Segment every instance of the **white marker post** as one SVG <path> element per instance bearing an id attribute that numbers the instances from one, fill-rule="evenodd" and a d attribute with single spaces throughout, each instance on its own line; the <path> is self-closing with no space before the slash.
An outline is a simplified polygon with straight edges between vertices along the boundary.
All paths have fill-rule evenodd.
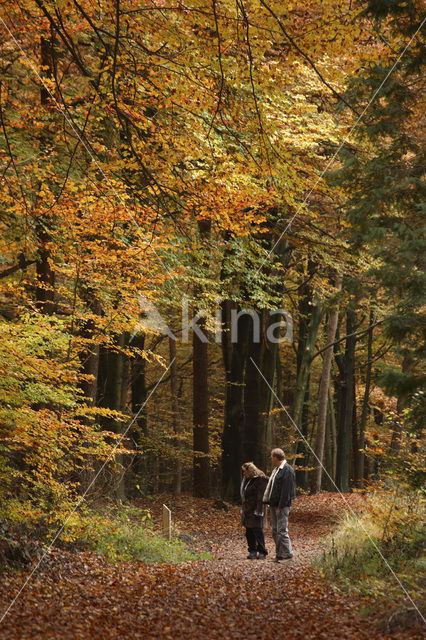
<path id="1" fill-rule="evenodd" d="M 163 534 L 169 542 L 170 540 L 171 542 L 171 511 L 167 506 L 163 504 Z"/>

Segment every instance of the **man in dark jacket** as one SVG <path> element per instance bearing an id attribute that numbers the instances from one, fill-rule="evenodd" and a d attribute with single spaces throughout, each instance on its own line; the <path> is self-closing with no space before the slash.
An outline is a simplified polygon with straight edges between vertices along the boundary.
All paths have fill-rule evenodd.
<path id="1" fill-rule="evenodd" d="M 292 500 L 296 497 L 295 488 L 295 473 L 292 467 L 286 462 L 284 452 L 278 448 L 271 451 L 271 460 L 274 467 L 264 494 L 263 501 L 270 505 L 270 511 L 272 534 L 276 547 L 276 557 L 271 561 L 278 562 L 287 561 L 293 557 L 291 543 L 288 531 L 288 518 Z"/>

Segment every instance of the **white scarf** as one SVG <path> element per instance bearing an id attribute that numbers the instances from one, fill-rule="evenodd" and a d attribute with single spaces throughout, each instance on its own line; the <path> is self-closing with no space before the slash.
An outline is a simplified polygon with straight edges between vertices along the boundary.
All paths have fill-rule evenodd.
<path id="1" fill-rule="evenodd" d="M 275 477 L 279 470 L 283 468 L 286 463 L 286 462 L 285 458 L 280 465 L 279 467 L 275 467 L 272 472 L 265 490 L 263 498 L 263 502 L 269 502 L 270 497 L 272 490 Z"/>

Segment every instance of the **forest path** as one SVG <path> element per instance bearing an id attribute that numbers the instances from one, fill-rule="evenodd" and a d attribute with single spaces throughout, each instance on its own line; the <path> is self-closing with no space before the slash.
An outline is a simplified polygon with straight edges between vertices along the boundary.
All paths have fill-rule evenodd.
<path id="1" fill-rule="evenodd" d="M 257 560 L 247 560 L 246 543 L 239 522 L 239 507 L 231 507 L 228 512 L 212 509 L 212 501 L 187 498 L 168 498 L 178 530 L 197 546 L 211 549 L 212 559 L 181 564 L 144 565 L 139 563 L 122 564 L 118 568 L 89 552 L 72 553 L 56 550 L 50 553 L 38 575 L 33 577 L 0 627 L 0 638 L 6 640 L 116 640 L 183 640 L 202 637 L 207 640 L 344 639 L 367 639 L 415 638 L 420 636 L 404 633 L 393 635 L 380 633 L 371 619 L 359 617 L 359 610 L 366 604 L 361 600 L 338 593 L 309 566 L 310 558 L 321 551 L 321 538 L 330 532 L 337 514 L 344 506 L 343 500 L 335 494 L 298 498 L 291 511 L 290 528 L 296 559 L 288 566 Z M 25 574 L 9 574 L 0 584 L 0 603 L 2 612 L 25 579 Z M 155 516 L 161 509 L 161 499 L 150 505 Z M 267 544 L 272 558 L 273 541 L 267 534 Z M 358 496 L 348 498 L 356 506 Z"/>

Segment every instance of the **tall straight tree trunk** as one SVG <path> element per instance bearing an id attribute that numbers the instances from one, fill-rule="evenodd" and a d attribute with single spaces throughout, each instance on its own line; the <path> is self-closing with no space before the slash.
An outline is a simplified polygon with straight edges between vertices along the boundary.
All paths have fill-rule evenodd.
<path id="1" fill-rule="evenodd" d="M 99 395 L 99 405 L 121 412 L 125 411 L 127 400 L 127 395 L 129 379 L 129 359 L 121 350 L 127 345 L 128 339 L 128 333 L 121 333 L 116 339 L 116 343 L 117 349 L 101 349 L 100 360 L 100 374 L 99 378 L 100 382 L 98 391 Z M 116 497 L 121 500 L 125 500 L 125 493 L 124 472 L 120 472 L 119 481 L 115 489 Z M 123 423 L 110 418 L 103 421 L 106 427 L 117 433 L 121 433 L 124 427 Z M 119 455 L 117 462 L 122 464 L 123 458 Z"/>
<path id="2" fill-rule="evenodd" d="M 260 331 L 256 332 L 254 326 L 249 332 L 249 345 L 245 375 L 244 400 L 245 423 L 244 428 L 243 449 L 245 461 L 253 460 L 258 467 L 264 469 L 269 459 L 269 451 L 267 445 L 271 408 L 273 404 L 276 369 L 276 363 L 278 355 L 278 341 L 280 337 L 279 331 L 282 319 L 281 310 L 265 308 L 257 310 L 251 321 L 251 325 L 258 319 Z M 287 268 L 291 255 L 291 248 L 287 240 L 283 240 L 275 248 L 282 270 Z M 273 287 L 277 298 L 282 296 L 285 288 L 284 277 Z"/>
<path id="3" fill-rule="evenodd" d="M 92 318 L 83 323 L 82 327 L 79 331 L 80 336 L 84 337 L 87 341 L 84 348 L 79 354 L 79 358 L 81 363 L 81 374 L 83 374 L 79 385 L 84 395 L 86 404 L 90 407 L 96 405 L 98 393 L 98 385 L 100 354 L 100 347 L 95 338 L 96 330 L 96 324 Z M 84 490 L 93 483 L 95 477 L 96 462 L 93 467 L 89 464 L 81 475 L 82 486 Z M 88 307 L 93 314 L 100 315 L 101 309 L 98 300 L 94 297 L 91 302 L 88 302 Z M 84 418 L 80 418 L 80 421 L 88 425 L 93 424 L 96 419 L 90 415 Z"/>
<path id="4" fill-rule="evenodd" d="M 121 390 L 120 399 L 120 410 L 124 413 L 126 412 L 129 390 L 130 368 L 130 363 L 129 358 L 125 353 L 121 353 L 121 381 L 120 386 Z M 117 494 L 120 500 L 126 500 L 126 477 L 125 456 L 120 453 L 118 461 L 124 467 L 120 477 L 120 482 L 117 488 Z M 129 335 L 126 331 L 123 335 L 123 347 L 128 346 Z M 126 422 L 120 424 L 119 429 L 122 433 L 126 426 Z"/>
<path id="5" fill-rule="evenodd" d="M 100 352 L 99 345 L 93 342 L 81 353 L 82 365 L 82 373 L 84 374 L 85 378 L 80 385 L 86 399 L 86 402 L 91 406 L 95 405 L 97 394 L 97 388 L 99 364 L 99 354 Z M 93 327 L 88 327 L 86 330 L 91 331 Z"/>
<path id="6" fill-rule="evenodd" d="M 276 360 L 276 372 L 275 376 L 276 382 L 276 394 L 279 400 L 280 410 L 284 404 L 285 406 L 285 388 L 283 374 L 283 367 L 278 349 Z M 270 419 L 270 429 L 268 426 L 267 439 L 267 443 L 268 451 L 272 449 L 277 437 L 276 428 L 276 420 Z M 274 398 L 271 398 L 273 403 Z M 272 411 L 272 405 L 271 408 Z M 281 416 L 281 410 L 280 413 Z"/>
<path id="7" fill-rule="evenodd" d="M 305 394 L 307 385 L 307 375 L 305 384 L 301 378 L 302 372 L 302 366 L 303 356 L 307 347 L 309 328 L 311 317 L 313 294 L 312 288 L 309 283 L 305 283 L 300 287 L 299 296 L 298 312 L 299 320 L 298 342 L 297 351 L 297 366 L 295 392 L 293 398 L 292 409 L 294 418 L 295 411 L 301 411 L 298 407 L 300 403 L 304 403 Z M 314 269 L 314 265 L 310 260 L 308 263 L 308 271 L 310 275 Z"/>
<path id="8" fill-rule="evenodd" d="M 357 486 L 359 478 L 359 445 L 358 428 L 356 406 L 356 389 L 355 370 L 355 366 L 354 369 L 353 389 L 352 396 L 352 475 L 353 483 Z"/>
<path id="9" fill-rule="evenodd" d="M 201 331 L 201 337 L 194 329 L 193 334 L 193 494 L 197 497 L 209 497 L 210 492 L 209 438 L 209 427 L 208 420 L 209 416 L 208 363 L 208 341 L 205 335 L 205 320 L 201 317 L 198 321 L 198 326 Z M 209 238 L 211 229 L 211 220 L 198 220 L 198 227 L 202 242 Z M 203 262 L 206 267 L 207 263 L 205 256 Z M 197 292 L 201 294 L 201 290 Z"/>
<path id="10" fill-rule="evenodd" d="M 209 497 L 210 493 L 209 480 L 209 458 L 208 391 L 208 343 L 203 341 L 198 335 L 195 330 L 193 333 L 193 457 L 193 494 L 197 497 Z M 205 328 L 205 323 L 204 319 L 200 319 L 198 325 L 201 330 Z"/>
<path id="11" fill-rule="evenodd" d="M 330 423 L 330 436 L 332 447 L 332 455 L 330 475 L 334 483 L 336 476 L 337 454 L 337 429 L 336 420 L 335 405 L 333 397 L 333 393 L 331 387 L 329 387 L 329 393 L 328 400 Z M 332 484 L 332 485 L 334 489 L 334 485 Z"/>
<path id="12" fill-rule="evenodd" d="M 338 322 L 338 305 L 335 305 L 330 311 L 329 315 L 326 342 L 327 348 L 324 353 L 322 371 L 319 391 L 318 410 L 318 424 L 314 446 L 314 462 L 315 468 L 312 476 L 311 489 L 311 493 L 318 493 L 321 489 L 322 467 L 326 427 L 327 410 L 331 368 L 333 352 L 333 344 L 335 339 Z M 335 286 L 337 292 L 341 291 L 342 285 L 342 274 L 338 274 L 336 279 Z"/>
<path id="13" fill-rule="evenodd" d="M 248 357 L 246 363 L 244 385 L 244 428 L 242 436 L 242 450 L 244 462 L 253 460 L 258 467 L 262 467 L 262 460 L 261 460 L 264 443 L 262 431 L 261 410 L 261 394 L 267 394 L 269 391 L 263 381 L 259 381 L 259 374 L 256 366 L 262 369 L 261 354 L 261 346 L 260 341 L 255 343 L 253 333 L 253 320 L 250 316 L 249 343 Z M 252 358 L 256 364 L 252 363 Z"/>
<path id="14" fill-rule="evenodd" d="M 373 324 L 374 322 L 374 309 L 370 306 L 369 323 L 369 328 L 367 342 L 367 359 L 366 370 L 365 387 L 363 399 L 359 433 L 359 462 L 358 467 L 359 471 L 358 480 L 358 485 L 363 487 L 364 479 L 365 454 L 364 450 L 365 446 L 365 431 L 367 422 L 369 398 L 371 385 L 372 367 Z"/>
<path id="15" fill-rule="evenodd" d="M 327 477 L 322 476 L 322 487 L 326 487 L 326 490 L 333 491 L 335 488 L 334 481 L 335 483 L 336 465 L 337 444 L 336 419 L 332 388 L 330 383 L 328 397 L 328 404 L 326 422 L 326 433 L 324 453 L 325 463 L 325 467 L 327 471 Z"/>
<path id="16" fill-rule="evenodd" d="M 179 447 L 180 443 L 179 438 L 179 418 L 178 395 L 177 362 L 177 355 L 176 342 L 175 338 L 169 336 L 170 377 L 171 402 L 172 416 L 172 422 L 173 432 L 175 436 L 175 461 L 173 488 L 174 495 L 179 496 L 181 495 L 182 487 L 182 462 L 179 457 Z"/>
<path id="17" fill-rule="evenodd" d="M 130 435 L 132 439 L 132 445 L 136 452 L 135 456 L 132 463 L 132 470 L 139 483 L 147 483 L 149 474 L 147 468 L 146 455 L 143 449 L 143 443 L 147 433 L 147 416 L 145 404 L 147 398 L 146 377 L 146 360 L 142 354 L 145 348 L 145 335 L 141 333 L 137 335 L 133 338 L 132 345 L 142 353 L 136 353 L 131 362 L 131 405 L 133 415 L 138 415 L 130 430 Z"/>
<path id="18" fill-rule="evenodd" d="M 322 304 L 316 295 L 310 307 L 312 311 L 306 334 L 302 344 L 297 345 L 300 353 L 293 407 L 292 417 L 298 429 L 296 435 L 303 438 L 298 442 L 297 453 L 303 457 L 298 458 L 297 464 L 302 463 L 302 466 L 306 466 L 309 448 L 306 443 L 308 433 L 306 416 L 303 424 L 303 418 L 307 415 L 304 411 L 308 390 L 308 384 L 310 376 L 310 371 L 319 329 L 323 315 Z M 296 476 L 297 482 L 302 488 L 306 488 L 307 478 L 306 472 L 302 469 L 295 472 Z"/>
<path id="19" fill-rule="evenodd" d="M 35 295 L 37 305 L 43 313 L 50 314 L 54 312 L 54 298 L 55 276 L 52 266 L 51 248 L 52 236 L 51 226 L 52 224 L 51 216 L 42 213 L 36 218 L 35 225 L 35 229 L 38 248 L 36 262 L 36 269 L 37 283 Z M 40 46 L 40 62 L 43 70 L 42 74 L 51 80 L 53 72 L 53 36 L 46 38 L 42 35 Z M 46 115 L 49 107 L 49 94 L 43 83 L 40 88 L 40 102 L 42 110 Z M 45 150 L 49 143 L 47 131 L 43 130 L 40 139 L 40 144 L 41 152 Z"/>
<path id="20" fill-rule="evenodd" d="M 309 323 L 308 332 L 302 355 L 301 356 L 300 368 L 297 376 L 296 387 L 293 410 L 293 419 L 296 424 L 300 428 L 302 414 L 305 396 L 307 388 L 307 384 L 310 374 L 310 369 L 314 353 L 314 348 L 317 340 L 318 332 L 321 321 L 323 315 L 320 302 L 317 297 L 313 304 L 313 309 L 311 319 Z"/>
<path id="21" fill-rule="evenodd" d="M 261 469 L 266 469 L 266 458 L 269 462 L 269 454 L 273 444 L 273 437 L 272 430 L 273 416 L 272 412 L 275 398 L 274 393 L 268 388 L 268 393 L 265 397 L 264 402 L 265 411 L 264 418 L 264 442 L 265 460 L 261 461 Z M 279 361 L 279 354 L 278 343 L 270 344 L 270 348 L 264 357 L 265 365 L 269 372 L 269 378 L 272 390 L 275 388 L 275 393 L 278 398 L 280 398 L 280 390 L 279 388 L 282 382 L 278 377 L 280 373 L 278 365 Z"/>
<path id="22" fill-rule="evenodd" d="M 349 491 L 350 456 L 353 414 L 353 404 L 354 400 L 353 395 L 355 356 L 356 337 L 352 336 L 346 339 L 346 345 L 343 364 L 343 382 L 341 390 L 342 396 L 341 398 L 339 428 L 338 433 L 338 446 L 336 476 L 336 485 L 340 491 L 345 492 Z M 346 332 L 348 336 L 355 331 L 355 312 L 352 310 L 348 310 L 346 316 Z"/>
<path id="23" fill-rule="evenodd" d="M 113 362 L 113 374 L 111 382 L 112 396 L 115 407 L 118 411 L 125 412 L 126 407 L 129 377 L 129 358 L 123 353 L 114 353 Z M 120 473 L 119 478 L 119 482 L 116 488 L 116 497 L 120 500 L 124 501 L 126 499 L 124 458 L 121 453 L 116 459 L 118 463 L 122 465 L 123 469 Z M 120 348 L 124 348 L 127 344 L 128 340 L 128 334 L 122 333 L 119 337 L 118 344 Z M 117 433 L 121 433 L 126 424 L 115 422 L 115 429 Z"/>
<path id="24" fill-rule="evenodd" d="M 327 471 L 326 477 L 322 478 L 322 482 L 321 487 L 326 487 L 329 491 L 331 488 L 329 477 L 333 478 L 333 440 L 331 422 L 331 412 L 329 406 L 327 410 L 326 421 L 326 430 L 325 435 L 324 454 L 323 459 L 325 468 Z"/>
<path id="25" fill-rule="evenodd" d="M 254 327 L 249 333 L 249 346 L 246 365 L 244 395 L 245 417 L 243 447 L 245 460 L 253 460 L 258 467 L 264 469 L 269 459 L 269 451 L 267 442 L 270 437 L 270 412 L 273 405 L 275 379 L 276 373 L 276 363 L 278 356 L 279 333 L 282 320 L 282 309 L 256 308 L 251 324 L 258 321 L 260 331 L 256 332 Z M 281 270 L 286 270 L 291 257 L 292 249 L 287 238 L 279 242 L 273 249 L 279 262 Z M 277 299 L 282 299 L 285 288 L 285 276 L 281 275 L 273 285 L 273 289 Z M 275 266 L 267 267 L 268 275 L 273 273 Z"/>
<path id="26" fill-rule="evenodd" d="M 250 317 L 245 314 L 238 318 L 236 342 L 231 343 L 231 308 L 238 310 L 235 304 L 228 300 L 222 303 L 222 346 L 225 368 L 226 381 L 225 396 L 224 427 L 222 437 L 222 492 L 225 497 L 237 501 L 239 497 L 241 478 L 241 465 L 244 461 L 242 451 L 242 436 L 244 425 L 244 419 L 243 392 L 248 343 L 248 334 L 250 327 Z"/>
<path id="27" fill-rule="evenodd" d="M 93 319 L 86 320 L 78 333 L 87 340 L 87 344 L 80 354 L 80 358 L 82 365 L 82 371 L 84 377 L 80 385 L 88 404 L 92 406 L 96 404 L 99 368 L 99 360 L 100 350 L 99 345 L 94 338 L 96 331 L 96 325 Z M 92 314 L 96 315 L 100 315 L 102 310 L 98 300 L 94 295 L 92 290 L 80 292 L 81 297 L 85 298 L 87 306 Z"/>
<path id="28" fill-rule="evenodd" d="M 297 424 L 300 431 L 296 432 L 297 441 L 296 452 L 300 457 L 297 458 L 296 464 L 298 466 L 299 460 L 304 468 L 296 468 L 296 481 L 298 486 L 303 489 L 306 490 L 308 486 L 308 473 L 307 469 L 309 456 L 310 452 L 308 444 L 309 440 L 309 410 L 310 388 L 310 370 L 307 376 L 305 394 L 304 394 L 301 417 Z"/>
<path id="29" fill-rule="evenodd" d="M 397 401 L 397 416 L 392 429 L 392 435 L 390 447 L 390 452 L 392 456 L 398 456 L 401 448 L 402 432 L 402 416 L 403 412 L 406 407 L 408 394 L 405 392 L 399 395 Z M 410 351 L 405 351 L 401 365 L 402 373 L 406 374 L 410 373 L 414 364 L 414 360 Z"/>
<path id="30" fill-rule="evenodd" d="M 276 364 L 278 353 L 278 341 L 274 340 L 279 337 L 274 326 L 278 321 L 275 314 L 270 314 L 268 309 L 258 311 L 260 330 L 258 339 L 251 327 L 249 334 L 250 341 L 247 359 L 244 392 L 245 426 L 243 444 L 244 460 L 249 461 L 253 460 L 258 467 L 265 468 L 269 454 L 267 441 L 269 417 L 274 395 L 273 391 L 275 382 Z M 269 335 L 269 330 L 274 330 L 274 336 Z"/>
<path id="31" fill-rule="evenodd" d="M 239 500 L 242 462 L 252 460 L 261 468 L 265 468 L 270 438 L 269 427 L 278 352 L 278 330 L 282 314 L 280 309 L 279 317 L 268 309 L 258 309 L 250 312 L 240 308 L 229 300 L 222 304 L 222 347 L 226 378 L 225 417 L 222 441 L 222 491 L 226 497 Z M 282 267 L 286 268 L 291 255 L 291 249 L 286 239 L 275 248 Z M 284 286 L 284 278 L 275 289 L 277 296 L 283 294 Z M 237 326 L 232 340 L 231 322 L 232 312 Z"/>

